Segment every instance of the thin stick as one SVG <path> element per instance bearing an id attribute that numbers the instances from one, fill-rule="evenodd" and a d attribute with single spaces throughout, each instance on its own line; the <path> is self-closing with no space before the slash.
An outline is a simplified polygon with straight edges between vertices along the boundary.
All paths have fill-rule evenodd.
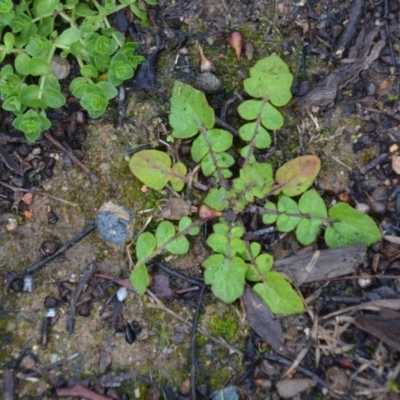
<path id="1" fill-rule="evenodd" d="M 196 334 L 200 310 L 204 295 L 206 285 L 203 283 L 201 289 L 194 316 L 193 321 L 192 327 L 191 348 L 191 399 L 196 400 L 196 342 Z"/>
<path id="2" fill-rule="evenodd" d="M 96 228 L 96 224 L 93 223 L 88 226 L 82 231 L 75 236 L 74 238 L 67 242 L 54 253 L 53 254 L 43 258 L 26 269 L 25 270 L 25 275 L 30 274 L 36 271 L 49 262 L 58 256 L 78 242 L 86 236 L 92 231 Z"/>
<path id="3" fill-rule="evenodd" d="M 194 284 L 195 285 L 200 285 L 203 283 L 203 279 L 196 278 L 192 278 L 178 271 L 172 269 L 165 264 L 159 261 L 154 261 L 154 264 L 160 269 L 177 278 L 185 280 L 190 283 Z"/>
<path id="4" fill-rule="evenodd" d="M 74 329 L 74 325 L 75 311 L 79 298 L 85 286 L 96 267 L 94 261 L 88 265 L 88 266 L 78 283 L 72 299 L 71 300 L 69 308 L 67 315 L 66 324 L 66 330 L 68 333 L 72 333 Z"/>
<path id="5" fill-rule="evenodd" d="M 0 185 L 1 185 L 13 191 L 27 192 L 31 192 L 35 194 L 48 197 L 60 202 L 64 203 L 73 207 L 78 207 L 78 204 L 76 203 L 71 202 L 47 193 L 33 189 L 29 189 L 19 188 L 11 185 L 4 182 L 0 181 Z"/>
<path id="6" fill-rule="evenodd" d="M 109 397 L 107 397 L 93 391 L 80 384 L 75 384 L 75 385 L 68 387 L 56 388 L 56 395 L 59 397 L 73 397 L 84 398 L 88 400 L 113 400 Z"/>
<path id="7" fill-rule="evenodd" d="M 60 360 L 43 367 L 43 369 L 48 370 L 50 370 L 62 365 L 67 362 L 71 361 L 76 358 L 81 354 L 77 352 L 72 354 L 71 355 Z"/>
<path id="8" fill-rule="evenodd" d="M 42 135 L 48 140 L 55 146 L 70 158 L 72 162 L 73 162 L 81 168 L 83 172 L 84 172 L 91 177 L 94 182 L 96 182 L 99 180 L 97 176 L 93 173 L 91 172 L 89 168 L 85 165 L 70 151 L 58 141 L 49 134 L 51 133 L 46 132 Z"/>

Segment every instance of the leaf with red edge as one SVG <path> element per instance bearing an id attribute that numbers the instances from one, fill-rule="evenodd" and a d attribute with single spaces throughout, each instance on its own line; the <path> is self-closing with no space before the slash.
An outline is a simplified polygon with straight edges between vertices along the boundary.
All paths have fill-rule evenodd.
<path id="1" fill-rule="evenodd" d="M 319 172 L 321 163 L 318 157 L 311 155 L 306 155 L 294 159 L 286 163 L 277 170 L 275 178 L 280 186 L 279 189 L 274 192 L 276 194 L 282 191 L 287 197 L 293 197 L 301 194 L 307 190 L 312 184 Z"/>

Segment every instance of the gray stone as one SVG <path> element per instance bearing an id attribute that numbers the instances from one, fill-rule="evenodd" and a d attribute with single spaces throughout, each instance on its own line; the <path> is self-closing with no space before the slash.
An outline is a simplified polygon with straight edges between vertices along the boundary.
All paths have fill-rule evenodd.
<path id="1" fill-rule="evenodd" d="M 199 75 L 196 79 L 194 85 L 196 88 L 202 91 L 207 94 L 212 94 L 220 92 L 222 89 L 222 84 L 218 77 L 217 77 L 213 74 L 209 72 L 207 72 Z"/>
<path id="2" fill-rule="evenodd" d="M 111 201 L 105 203 L 101 206 L 97 215 L 97 220 L 98 230 L 100 234 L 106 241 L 122 247 L 127 240 L 132 237 L 134 216 L 133 212 L 127 208 L 116 204 Z"/>
<path id="3" fill-rule="evenodd" d="M 212 400 L 239 400 L 239 397 L 235 386 L 229 386 L 219 391 L 218 391 L 213 395 Z"/>

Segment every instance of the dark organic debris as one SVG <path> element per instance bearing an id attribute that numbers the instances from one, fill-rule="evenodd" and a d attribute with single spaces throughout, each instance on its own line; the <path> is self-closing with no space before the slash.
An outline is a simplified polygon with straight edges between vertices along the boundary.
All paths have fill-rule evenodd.
<path id="1" fill-rule="evenodd" d="M 247 285 L 241 299 L 247 321 L 256 333 L 262 338 L 278 353 L 288 356 L 293 355 L 293 352 L 285 346 L 283 330 L 279 321 L 275 317 L 266 305 L 252 289 Z"/>
<path id="2" fill-rule="evenodd" d="M 88 225 L 84 230 L 77 234 L 74 238 L 67 242 L 59 248 L 52 254 L 48 256 L 43 258 L 26 269 L 25 270 L 25 274 L 30 274 L 36 271 L 49 262 L 55 258 L 74 245 L 86 236 L 92 231 L 96 228 L 96 224 L 92 224 Z"/>
<path id="3" fill-rule="evenodd" d="M 381 39 L 375 44 L 372 42 L 379 32 L 379 28 L 375 28 L 366 34 L 364 30 L 360 31 L 355 44 L 350 50 L 349 58 L 354 60 L 354 62 L 346 65 L 329 75 L 319 86 L 309 92 L 299 100 L 303 114 L 310 114 L 312 106 L 327 105 L 335 99 L 338 90 L 343 87 L 355 78 L 359 74 L 361 70 L 366 68 L 378 57 L 386 42 Z"/>
<path id="4" fill-rule="evenodd" d="M 77 285 L 74 293 L 70 303 L 69 309 L 67 314 L 66 325 L 66 331 L 71 334 L 74 330 L 75 311 L 76 309 L 79 298 L 85 286 L 90 278 L 96 267 L 95 263 L 93 262 L 88 265 L 88 266 L 79 281 Z"/>
<path id="5" fill-rule="evenodd" d="M 358 314 L 355 318 L 355 324 L 357 327 L 378 338 L 398 351 L 400 351 L 400 313 L 383 306 L 377 314 Z"/>

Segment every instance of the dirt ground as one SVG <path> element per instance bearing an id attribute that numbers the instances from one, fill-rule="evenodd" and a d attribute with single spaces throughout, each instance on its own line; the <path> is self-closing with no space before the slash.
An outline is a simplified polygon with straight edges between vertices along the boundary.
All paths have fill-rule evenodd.
<path id="1" fill-rule="evenodd" d="M 83 162 L 99 179 L 92 179 L 54 148 L 55 162 L 52 179 L 42 179 L 36 188 L 68 202 L 37 194 L 29 208 L 34 216 L 28 219 L 21 212 L 2 209 L 0 216 L 0 271 L 4 279 L 0 296 L 0 368 L 4 378 L 0 383 L 0 392 L 4 391 L 11 362 L 26 354 L 33 358 L 35 366 L 15 368 L 16 399 L 56 399 L 53 380 L 88 381 L 107 398 L 155 399 L 160 398 L 190 398 L 190 323 L 196 302 L 176 296 L 160 300 L 130 292 L 122 307 L 123 320 L 118 322 L 138 321 L 143 330 L 134 344 L 127 344 L 124 330 L 116 332 L 109 307 L 100 317 L 99 311 L 119 287 L 114 283 L 93 276 L 84 294 L 100 286 L 104 295 L 92 299 L 89 317 L 76 316 L 74 333 L 67 333 L 68 302 L 57 307 L 59 319 L 49 331 L 48 343 L 43 347 L 43 324 L 46 319 L 45 297 L 50 295 L 60 299 L 60 283 L 73 290 L 90 264 L 96 263 L 96 273 L 123 278 L 129 277 L 129 260 L 124 247 L 110 244 L 95 230 L 33 274 L 33 291 L 15 292 L 5 285 L 10 271 L 20 274 L 43 257 L 39 250 L 46 239 L 64 244 L 96 220 L 101 205 L 109 200 L 134 212 L 133 237 L 140 231 L 149 216 L 156 215 L 166 192 L 142 192 L 141 185 L 129 171 L 128 160 L 135 147 L 165 141 L 168 134 L 169 100 L 174 79 L 193 84 L 200 71 L 199 42 L 214 65 L 224 90 L 208 97 L 209 102 L 219 113 L 226 102 L 242 92 L 242 81 L 257 60 L 275 52 L 286 61 L 295 77 L 292 102 L 282 110 L 286 125 L 274 135 L 274 143 L 266 156 L 278 164 L 302 154 L 314 154 L 321 158 L 323 167 L 315 186 L 332 201 L 346 194 L 354 205 L 366 206 L 387 235 L 398 236 L 400 207 L 397 173 L 392 169 L 390 148 L 400 140 L 399 79 L 399 5 L 396 1 L 363 0 L 360 19 L 341 57 L 336 54 L 343 33 L 351 20 L 355 1 L 290 1 L 160 1 L 154 12 L 160 25 L 144 28 L 141 45 L 144 52 L 155 43 L 156 34 L 162 36 L 164 47 L 158 60 L 155 86 L 143 90 L 126 89 L 126 112 L 123 125 L 116 128 L 116 102 L 105 117 L 87 124 L 83 146 Z M 308 313 L 279 319 L 288 345 L 294 347 L 301 368 L 286 366 L 281 359 L 254 359 L 249 363 L 243 362 L 243 355 L 248 353 L 246 338 L 255 336 L 238 302 L 228 306 L 206 293 L 199 324 L 207 334 L 196 335 L 198 398 L 251 399 L 318 399 L 322 398 L 361 399 L 398 399 L 399 361 L 397 349 L 354 326 L 350 312 L 322 322 L 323 316 L 358 302 L 400 298 L 399 279 L 376 279 L 365 287 L 356 279 L 312 283 L 301 288 L 304 298 L 311 296 Z M 399 243 L 382 242 L 368 251 L 357 272 L 397 275 Z M 363 62 L 350 77 L 339 79 L 334 95 L 323 84 L 325 79 L 360 58 L 365 41 L 355 55 L 347 53 L 362 31 L 368 32 L 377 31 L 369 45 Z M 166 258 L 165 262 L 176 270 L 193 277 L 202 276 L 201 264 L 208 252 L 204 242 L 198 241 L 187 256 Z M 239 63 L 227 40 L 230 31 L 241 31 L 247 46 Z M 277 246 L 275 259 L 295 254 L 299 246 L 286 236 Z M 132 375 L 108 391 L 99 383 L 109 374 L 119 376 L 133 371 Z M 182 48 L 176 47 L 180 37 L 172 29 L 178 15 L 186 40 Z M 228 108 L 227 121 L 235 126 L 237 102 Z M 385 41 L 376 57 L 368 59 L 371 49 L 381 40 Z M 267 344 L 254 340 L 260 353 L 273 354 Z M 235 387 L 236 396 L 225 392 L 213 393 L 229 386 Z M 170 277 L 173 290 L 182 286 L 182 280 Z M 58 216 L 57 224 L 48 223 L 50 209 Z M 387 328 L 397 341 L 398 325 Z M 393 42 L 391 55 L 386 34 L 388 29 Z M 294 386 L 294 391 L 284 394 L 284 386 Z M 330 385 L 330 392 L 315 377 Z M 322 93 L 311 90 L 323 87 Z M 40 142 L 31 148 L 42 148 Z M 381 157 L 375 166 L 370 163 Z M 301 370 L 313 371 L 311 376 Z"/>

